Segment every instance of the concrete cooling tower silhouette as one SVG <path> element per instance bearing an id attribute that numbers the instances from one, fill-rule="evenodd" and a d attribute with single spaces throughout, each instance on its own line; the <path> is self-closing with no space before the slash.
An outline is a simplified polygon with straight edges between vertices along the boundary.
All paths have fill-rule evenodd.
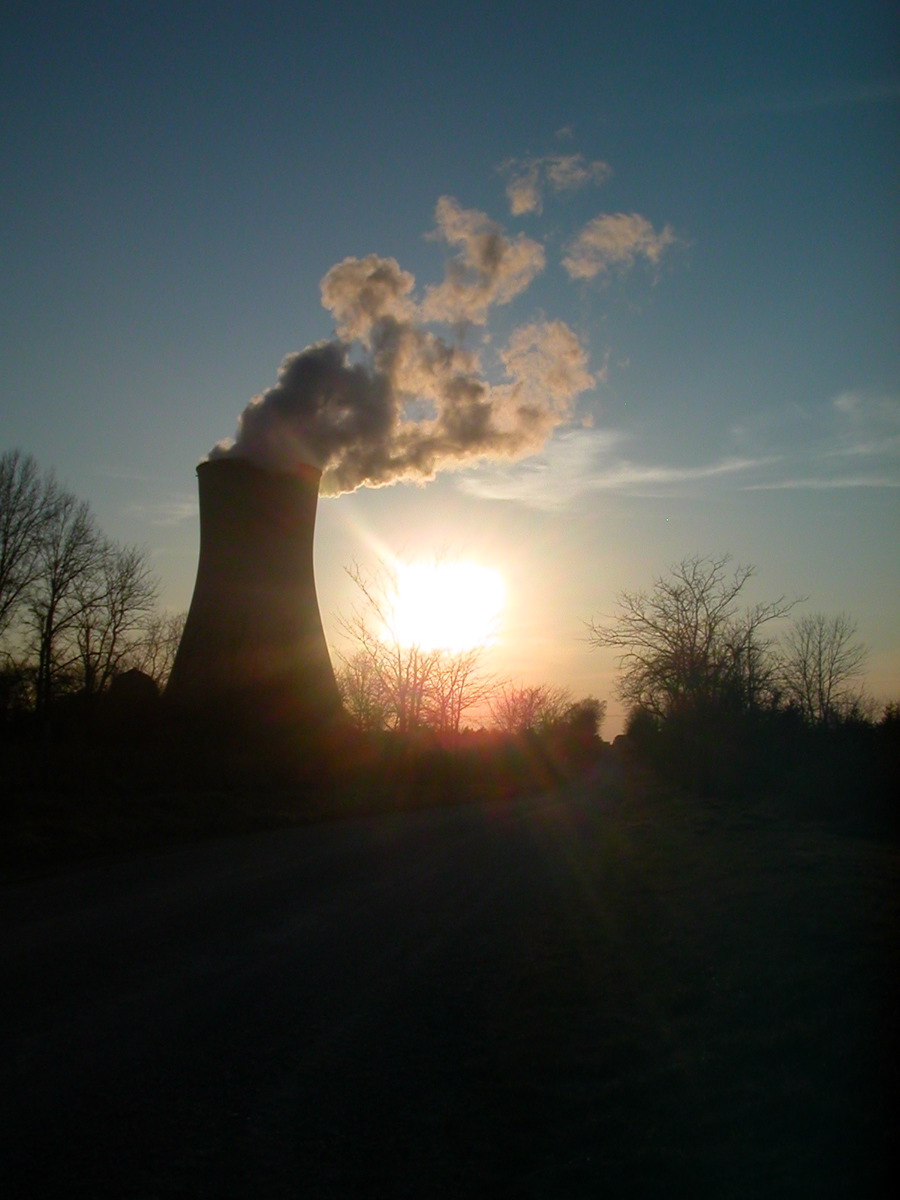
<path id="1" fill-rule="evenodd" d="M 320 472 L 312 467 L 301 467 L 299 474 L 273 473 L 237 457 L 202 462 L 197 468 L 200 510 L 200 549 L 197 575 L 191 606 L 166 691 L 166 700 L 181 709 L 211 716 L 222 712 L 257 727 L 320 724 L 339 714 L 341 704 L 325 640 L 314 583 L 313 542 Z"/>

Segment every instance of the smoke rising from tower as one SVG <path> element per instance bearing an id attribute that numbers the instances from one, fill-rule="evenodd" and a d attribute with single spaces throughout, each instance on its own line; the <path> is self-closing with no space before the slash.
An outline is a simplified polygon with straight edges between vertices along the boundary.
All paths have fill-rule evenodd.
<path id="1" fill-rule="evenodd" d="M 443 281 L 414 298 L 415 278 L 390 257 L 348 258 L 331 269 L 321 282 L 322 303 L 335 319 L 337 336 L 284 358 L 275 385 L 246 405 L 234 438 L 216 444 L 209 459 L 239 458 L 269 470 L 291 473 L 306 464 L 322 472 L 322 492 L 333 494 L 405 480 L 425 483 L 439 471 L 467 466 L 482 458 L 518 459 L 538 450 L 554 428 L 570 420 L 574 398 L 593 385 L 585 351 L 571 329 L 561 321 L 536 321 L 516 329 L 497 356 L 502 380 L 489 382 L 480 353 L 463 345 L 464 331 L 485 324 L 492 306 L 510 303 L 546 265 L 542 245 L 522 235 L 510 237 L 481 212 L 462 209 L 453 198 L 443 197 L 437 204 L 435 236 L 454 249 Z M 450 340 L 427 327 L 441 321 L 457 331 Z"/>
<path id="2" fill-rule="evenodd" d="M 322 303 L 335 319 L 335 336 L 284 358 L 275 385 L 250 401 L 239 418 L 235 437 L 218 443 L 199 466 L 201 542 L 197 579 L 188 619 L 165 694 L 185 710 L 231 710 L 248 727 L 293 729 L 330 720 L 341 707 L 322 627 L 313 577 L 313 538 L 318 490 L 333 494 L 407 481 L 425 482 L 441 471 L 471 465 L 481 459 L 519 459 L 539 450 L 553 430 L 571 420 L 575 398 L 594 384 L 586 352 L 573 331 L 562 321 L 540 319 L 518 326 L 498 348 L 483 334 L 477 347 L 468 343 L 496 308 L 517 298 L 546 266 L 543 246 L 525 235 L 510 236 L 485 215 L 444 196 L 437 203 L 433 237 L 451 249 L 443 280 L 417 295 L 415 278 L 394 259 L 373 254 L 336 263 L 320 282 Z M 520 211 L 540 211 L 534 197 L 541 180 L 561 191 L 601 177 L 606 166 L 568 155 L 534 166 L 516 184 Z M 640 234 L 642 253 L 657 252 L 644 227 L 616 225 L 612 241 L 609 222 L 584 245 L 598 262 L 629 263 L 627 233 Z M 435 333 L 434 325 L 448 326 L 449 334 Z"/>

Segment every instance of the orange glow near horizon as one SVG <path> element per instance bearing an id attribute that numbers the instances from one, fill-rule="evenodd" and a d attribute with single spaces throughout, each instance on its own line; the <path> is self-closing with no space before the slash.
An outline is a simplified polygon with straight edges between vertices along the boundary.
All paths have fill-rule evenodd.
<path id="1" fill-rule="evenodd" d="M 415 645 L 425 650 L 443 650 L 458 652 L 489 644 L 496 638 L 506 599 L 506 586 L 500 571 L 471 562 L 412 563 L 398 566 L 397 572 L 397 593 L 394 611 L 394 634 L 402 645 Z"/>

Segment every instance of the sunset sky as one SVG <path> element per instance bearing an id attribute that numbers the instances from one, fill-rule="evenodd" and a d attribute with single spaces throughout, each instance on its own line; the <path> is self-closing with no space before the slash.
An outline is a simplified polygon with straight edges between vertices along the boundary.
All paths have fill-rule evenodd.
<path id="1" fill-rule="evenodd" d="M 394 557 L 464 558 L 501 572 L 508 600 L 490 665 L 503 675 L 611 699 L 608 736 L 618 731 L 614 654 L 587 646 L 585 623 L 613 609 L 617 591 L 644 587 L 684 555 L 726 552 L 758 568 L 746 598 L 809 597 L 797 611 L 851 612 L 870 651 L 868 688 L 880 700 L 900 698 L 900 374 L 897 229 L 900 84 L 897 5 L 871 0 L 760 3 L 512 4 L 85 2 L 7 4 L 0 20 L 3 280 L 0 450 L 21 446 L 91 504 L 108 535 L 147 547 L 172 611 L 190 604 L 199 541 L 194 466 L 219 440 L 232 436 L 247 401 L 274 385 L 283 356 L 335 335 L 338 309 L 323 307 L 322 279 L 344 259 L 378 255 L 414 277 L 415 321 L 477 359 L 480 379 L 503 392 L 503 354 L 522 329 L 564 326 L 585 358 L 536 452 L 513 461 L 471 458 L 422 486 L 408 481 L 320 500 L 316 547 L 317 587 L 327 635 L 337 639 L 336 616 L 355 601 L 344 567 Z M 512 248 L 507 268 L 487 279 L 464 256 L 485 229 Z M 465 268 L 468 291 L 454 299 L 446 281 Z"/>

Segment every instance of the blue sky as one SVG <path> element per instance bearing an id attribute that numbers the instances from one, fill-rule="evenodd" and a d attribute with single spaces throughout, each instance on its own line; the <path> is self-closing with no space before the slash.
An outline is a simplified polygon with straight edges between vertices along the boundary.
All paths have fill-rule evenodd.
<path id="1" fill-rule="evenodd" d="M 807 595 L 806 609 L 853 612 L 870 649 L 870 688 L 880 699 L 900 695 L 900 376 L 898 372 L 898 19 L 891 3 L 631 4 L 202 4 L 178 3 L 7 4 L 0 22 L 3 170 L 2 447 L 22 446 L 91 502 L 108 534 L 149 548 L 172 609 L 189 604 L 198 542 L 194 466 L 216 441 L 231 434 L 248 399 L 273 385 L 282 356 L 334 334 L 335 317 L 321 305 L 320 280 L 345 257 L 390 256 L 415 277 L 419 295 L 443 279 L 449 246 L 433 236 L 440 196 L 542 247 L 545 266 L 526 287 L 463 335 L 486 359 L 527 321 L 563 321 L 581 342 L 595 380 L 537 454 L 517 462 L 473 462 L 428 484 L 366 489 L 320 503 L 316 554 L 320 600 L 326 624 L 353 599 L 342 567 L 378 555 L 447 552 L 492 562 L 505 573 L 512 597 L 496 667 L 516 678 L 610 696 L 615 664 L 584 644 L 584 621 L 612 608 L 617 590 L 644 586 L 685 554 L 725 551 L 759 568 L 747 598 Z M 585 231 L 615 213 L 641 218 L 658 241 L 607 243 L 593 278 L 565 269 Z M 541 210 L 512 212 L 507 187 L 532 171 Z M 564 159 L 586 168 L 581 186 L 554 190 L 549 166 Z"/>

